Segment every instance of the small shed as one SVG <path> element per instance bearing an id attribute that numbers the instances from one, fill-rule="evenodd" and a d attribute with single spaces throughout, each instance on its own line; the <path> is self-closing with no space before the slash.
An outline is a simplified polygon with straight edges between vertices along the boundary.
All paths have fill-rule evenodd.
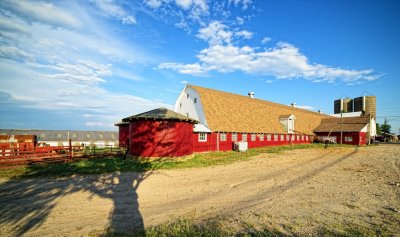
<path id="1" fill-rule="evenodd" d="M 119 147 L 127 147 L 128 143 L 129 131 L 129 122 L 120 122 L 113 125 L 118 126 L 119 132 Z"/>
<path id="2" fill-rule="evenodd" d="M 129 154 L 136 156 L 147 157 L 173 157 L 189 155 L 193 153 L 193 143 L 192 139 L 193 133 L 193 125 L 199 122 L 195 120 L 165 108 L 159 108 L 150 111 L 132 116 L 122 119 L 122 122 L 129 123 Z"/>
<path id="3" fill-rule="evenodd" d="M 368 141 L 367 134 L 370 121 L 368 117 L 348 117 L 346 118 L 326 118 L 322 119 L 320 125 L 314 129 L 315 134 L 316 134 L 318 139 L 322 141 L 327 140 L 334 141 L 332 142 L 340 143 L 341 139 L 343 144 L 356 145 L 366 145 Z"/>

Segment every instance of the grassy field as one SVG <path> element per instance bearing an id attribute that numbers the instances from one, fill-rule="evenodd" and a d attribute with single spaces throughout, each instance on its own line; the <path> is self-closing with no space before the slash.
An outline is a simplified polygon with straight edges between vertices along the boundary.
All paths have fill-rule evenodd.
<path id="1" fill-rule="evenodd" d="M 236 224 L 235 228 L 232 228 L 226 225 L 226 220 L 207 220 L 199 223 L 188 219 L 180 219 L 173 222 L 151 227 L 144 230 L 125 233 L 117 233 L 108 231 L 108 230 L 89 233 L 89 236 L 99 236 L 114 237 L 121 236 L 144 237 L 167 237 L 171 236 L 188 237 L 205 237 L 209 236 L 218 237 L 232 236 L 239 237 L 258 237 L 291 236 L 269 226 L 258 228 L 254 228 L 252 224 L 243 222 Z M 322 226 L 318 231 L 309 236 L 338 237 L 363 237 L 386 236 L 392 236 L 383 229 L 378 229 L 364 226 L 360 226 L 352 224 L 346 225 Z M 241 229 L 241 232 L 236 230 Z"/>
<path id="2" fill-rule="evenodd" d="M 26 178 L 37 177 L 60 176 L 67 176 L 75 174 L 91 174 L 108 173 L 118 171 L 131 171 L 142 172 L 159 169 L 173 169 L 186 168 L 203 167 L 227 164 L 240 160 L 244 160 L 250 157 L 264 153 L 276 153 L 295 149 L 318 148 L 323 149 L 323 144 L 305 144 L 301 145 L 283 146 L 254 148 L 244 152 L 229 151 L 223 152 L 216 152 L 200 153 L 184 159 L 180 158 L 160 159 L 144 159 L 130 158 L 123 160 L 117 157 L 113 158 L 107 158 L 87 159 L 66 163 L 51 163 L 27 165 L 13 168 L 6 168 L 0 169 L 0 177 L 13 178 Z"/>

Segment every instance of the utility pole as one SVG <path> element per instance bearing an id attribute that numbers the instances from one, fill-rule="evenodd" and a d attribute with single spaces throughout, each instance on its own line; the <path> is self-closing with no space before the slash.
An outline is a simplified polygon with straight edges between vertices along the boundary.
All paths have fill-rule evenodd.
<path id="1" fill-rule="evenodd" d="M 340 138 L 340 143 L 342 146 L 343 141 L 342 136 L 343 138 L 343 110 L 341 107 L 341 124 L 340 135 L 341 133 Z"/>
<path id="2" fill-rule="evenodd" d="M 371 145 L 371 119 L 372 121 L 371 116 L 371 114 L 369 114 L 369 121 L 368 128 L 370 129 L 367 129 L 367 134 L 368 132 L 367 137 L 368 141 L 367 142 L 368 145 Z"/>

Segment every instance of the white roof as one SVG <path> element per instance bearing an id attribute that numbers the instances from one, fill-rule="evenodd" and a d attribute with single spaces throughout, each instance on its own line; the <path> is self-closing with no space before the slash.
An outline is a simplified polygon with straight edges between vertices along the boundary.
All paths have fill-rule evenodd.
<path id="1" fill-rule="evenodd" d="M 343 115 L 343 117 L 360 117 L 362 114 L 362 112 L 350 112 L 348 113 L 342 113 Z M 340 113 L 338 114 L 332 114 L 329 116 L 338 117 L 339 117 L 340 119 L 341 115 Z"/>
<path id="2" fill-rule="evenodd" d="M 201 132 L 210 133 L 212 132 L 208 127 L 203 124 L 195 124 L 194 127 L 194 132 Z"/>

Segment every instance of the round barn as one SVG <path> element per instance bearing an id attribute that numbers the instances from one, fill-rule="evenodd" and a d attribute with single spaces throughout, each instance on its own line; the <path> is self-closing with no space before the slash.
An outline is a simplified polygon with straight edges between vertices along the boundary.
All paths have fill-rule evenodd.
<path id="1" fill-rule="evenodd" d="M 172 157 L 189 155 L 193 153 L 193 125 L 198 122 L 195 120 L 165 108 L 160 108 L 122 119 L 123 122 L 129 122 L 129 154 L 134 156 L 149 157 Z"/>

